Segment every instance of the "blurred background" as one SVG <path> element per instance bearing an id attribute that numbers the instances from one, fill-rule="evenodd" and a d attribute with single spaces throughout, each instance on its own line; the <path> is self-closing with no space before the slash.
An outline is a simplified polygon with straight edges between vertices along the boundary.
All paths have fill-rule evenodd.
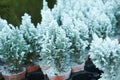
<path id="1" fill-rule="evenodd" d="M 41 16 L 40 12 L 42 8 L 42 6 L 43 0 L 0 0 L 0 17 L 7 20 L 8 22 L 9 23 L 14 25 L 15 26 L 19 26 L 21 22 L 21 16 L 25 15 L 23 14 L 25 13 L 29 13 L 27 14 L 31 15 L 32 21 L 35 25 L 39 22 L 41 21 Z M 46 0 L 48 3 L 49 8 L 53 8 L 55 3 L 56 3 L 56 0 Z"/>

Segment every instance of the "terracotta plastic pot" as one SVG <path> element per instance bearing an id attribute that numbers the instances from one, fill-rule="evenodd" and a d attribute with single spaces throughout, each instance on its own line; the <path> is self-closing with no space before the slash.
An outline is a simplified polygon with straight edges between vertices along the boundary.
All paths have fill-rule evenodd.
<path id="1" fill-rule="evenodd" d="M 31 73 L 36 71 L 40 68 L 39 65 L 36 65 L 32 66 L 26 67 L 26 71 L 27 73 Z"/>
<path id="2" fill-rule="evenodd" d="M 82 65 L 73 66 L 71 67 L 71 71 L 74 72 L 78 72 L 84 70 L 84 64 L 80 64 Z"/>
<path id="3" fill-rule="evenodd" d="M 24 71 L 17 74 L 14 74 L 9 76 L 7 75 L 3 75 L 5 79 L 6 80 L 21 80 L 25 78 L 25 73 L 27 72 Z"/>
<path id="4" fill-rule="evenodd" d="M 50 80 L 65 80 L 69 78 L 71 73 L 71 69 L 65 74 L 61 75 L 57 75 L 51 76 L 47 74 L 49 79 Z"/>

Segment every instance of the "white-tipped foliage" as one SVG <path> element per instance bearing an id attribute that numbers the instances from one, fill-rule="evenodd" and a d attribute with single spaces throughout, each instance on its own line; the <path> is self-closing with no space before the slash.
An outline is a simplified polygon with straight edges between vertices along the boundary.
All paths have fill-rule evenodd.
<path id="1" fill-rule="evenodd" d="M 43 33 L 45 33 L 48 28 L 49 24 L 53 19 L 54 21 L 54 18 L 52 14 L 50 9 L 48 7 L 46 0 L 43 0 L 43 10 L 42 8 L 41 13 L 42 17 L 41 26 L 43 30 Z"/>
<path id="2" fill-rule="evenodd" d="M 14 26 L 10 25 L 9 26 L 6 22 L 5 26 L 6 25 L 2 30 L 0 34 L 0 56 L 1 54 L 4 58 L 2 59 L 6 66 L 8 66 L 8 71 L 11 73 L 13 73 L 21 71 L 23 67 L 22 66 L 22 60 L 24 56 L 25 52 L 26 53 L 28 49 L 28 47 L 23 37 L 23 36 L 19 30 L 19 29 L 16 28 L 15 30 Z"/>
<path id="3" fill-rule="evenodd" d="M 83 52 L 88 45 L 88 39 L 89 35 L 88 37 L 88 31 L 89 33 L 87 25 L 82 21 L 79 19 L 74 18 L 76 17 L 71 17 L 67 14 L 65 12 L 62 16 L 61 21 L 62 19 L 62 25 L 61 26 L 66 32 L 67 36 L 70 40 L 70 41 L 72 44 L 70 48 L 71 52 L 71 58 L 73 61 L 74 62 L 78 64 L 79 64 L 83 61 L 83 57 L 84 53 Z"/>
<path id="4" fill-rule="evenodd" d="M 113 36 L 116 22 L 114 14 L 119 6 L 119 1 L 117 0 L 89 0 L 90 1 L 86 0 L 83 1 L 79 0 L 78 1 L 72 0 L 68 0 L 70 1 L 64 0 L 57 0 L 57 3 L 52 10 L 52 12 L 54 16 L 54 18 L 61 22 L 61 24 L 66 23 L 61 18 L 65 16 L 66 16 L 66 19 L 67 23 L 71 23 L 68 25 L 71 26 L 74 21 L 74 17 L 75 19 L 79 19 L 81 20 L 87 25 L 89 30 L 89 34 L 93 34 L 94 32 L 100 37 L 104 38 L 108 36 Z"/>
<path id="5" fill-rule="evenodd" d="M 111 22 L 109 18 L 105 13 L 101 13 L 101 14 L 97 16 L 94 20 L 92 25 L 93 27 L 93 32 L 95 32 L 99 37 L 104 38 L 109 35 L 112 35 L 113 34 L 113 30 Z"/>
<path id="6" fill-rule="evenodd" d="M 102 78 L 99 80 L 119 80 L 120 76 L 118 73 L 119 73 L 120 69 L 120 56 L 119 58 L 120 52 L 120 45 L 117 40 L 112 40 L 109 38 L 108 37 L 104 39 L 100 38 L 96 35 L 93 35 L 93 39 L 94 38 L 92 42 L 90 48 L 91 48 L 90 51 L 89 55 L 90 53 L 90 58 L 91 58 L 93 62 L 96 66 L 97 67 L 101 70 L 105 71 L 104 72 L 102 75 Z"/>
<path id="7" fill-rule="evenodd" d="M 114 5 L 116 4 L 116 1 L 114 0 L 109 1 L 111 0 L 102 1 L 104 0 L 95 0 L 94 2 L 91 0 L 89 1 L 91 2 L 87 2 L 87 5 L 89 5 L 88 10 L 89 11 L 84 13 L 86 13 L 86 18 L 85 23 L 89 26 L 90 32 L 90 34 L 92 34 L 96 33 L 99 37 L 104 38 L 108 36 L 110 37 L 114 35 L 115 31 L 113 30 L 115 30 L 115 26 L 116 22 L 115 17 L 114 15 L 116 10 L 118 6 Z"/>

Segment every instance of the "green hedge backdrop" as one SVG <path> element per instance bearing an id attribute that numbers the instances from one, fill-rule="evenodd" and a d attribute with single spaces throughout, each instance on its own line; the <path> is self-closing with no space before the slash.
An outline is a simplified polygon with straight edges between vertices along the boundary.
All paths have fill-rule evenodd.
<path id="1" fill-rule="evenodd" d="M 21 22 L 21 16 L 25 15 L 23 14 L 26 13 L 27 13 L 31 15 L 32 17 L 32 21 L 35 25 L 42 20 L 41 19 L 40 11 L 42 8 L 42 6 L 43 0 L 0 0 L 0 17 L 5 19 L 9 22 L 7 23 L 10 23 L 16 26 L 20 24 Z M 53 8 L 54 4 L 55 4 L 56 0 L 47 0 L 48 4 L 49 7 L 52 8 Z"/>

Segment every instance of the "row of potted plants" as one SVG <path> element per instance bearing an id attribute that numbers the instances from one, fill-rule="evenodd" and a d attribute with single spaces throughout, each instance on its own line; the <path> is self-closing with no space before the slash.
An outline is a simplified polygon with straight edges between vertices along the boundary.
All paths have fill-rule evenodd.
<path id="1" fill-rule="evenodd" d="M 41 12 L 42 16 L 42 20 L 40 26 L 39 24 L 39 28 L 42 27 L 43 31 L 44 35 L 45 33 L 43 44 L 42 46 L 43 48 L 41 52 L 41 56 L 45 62 L 46 64 L 43 65 L 47 65 L 49 64 L 53 66 L 47 70 L 46 71 L 47 75 L 53 76 L 58 75 L 62 75 L 67 73 L 70 72 L 71 66 L 74 66 L 82 64 L 84 62 L 83 60 L 84 52 L 85 48 L 89 45 L 88 40 L 89 39 L 88 32 L 88 28 L 83 21 L 79 20 L 76 20 L 74 16 L 73 16 L 76 21 L 76 23 L 72 22 L 70 16 L 66 13 L 62 13 L 62 9 L 60 12 L 61 14 L 56 14 L 54 13 L 59 13 L 59 11 L 55 11 L 57 10 L 57 6 L 51 10 L 48 8 L 47 3 L 45 0 L 43 2 L 43 8 Z M 75 72 L 75 70 L 73 67 L 72 70 L 73 71 Z M 67 77 L 62 80 L 69 78 Z M 53 79 L 54 78 L 50 79 L 53 80 Z M 81 69 L 80 67 L 79 69 Z"/>
<path id="2" fill-rule="evenodd" d="M 41 50 L 40 41 L 42 39 L 38 37 L 40 37 L 36 32 L 37 30 L 31 22 L 30 15 L 29 17 L 26 13 L 24 17 L 22 17 L 22 23 L 19 29 L 17 26 L 16 28 L 12 25 L 8 24 L 6 20 L 0 19 L 1 27 L 2 28 L 0 32 L 0 55 L 2 56 L 1 60 L 5 63 L 1 66 L 4 66 L 4 68 L 2 72 L 3 75 L 7 77 L 4 78 L 7 80 L 9 80 L 5 78 L 17 78 L 16 77 L 16 75 L 14 75 L 11 77 L 10 76 L 11 74 L 15 74 L 18 73 L 20 79 L 17 80 L 21 80 L 24 75 L 25 74 L 25 70 L 24 67 L 27 67 L 28 67 L 28 68 L 26 68 L 27 72 L 32 72 L 27 70 L 29 70 L 29 68 L 29 66 L 33 66 L 38 59 L 39 61 L 40 56 L 39 55 L 39 51 Z M 21 73 L 18 72 L 23 72 Z M 21 75 L 22 77 L 20 77 Z"/>
<path id="3" fill-rule="evenodd" d="M 60 40 L 62 40 L 63 36 L 59 39 L 58 32 L 60 36 L 61 34 L 59 31 L 61 27 L 65 32 L 70 42 L 70 46 L 68 46 L 68 52 L 64 53 L 70 53 L 66 55 L 69 56 L 70 56 L 70 61 L 73 62 L 71 66 L 75 63 L 80 64 L 82 63 L 84 53 L 85 49 L 89 44 L 90 46 L 90 51 L 89 53 L 91 58 L 95 65 L 97 65 L 98 68 L 104 71 L 106 71 L 109 65 L 110 65 L 110 69 L 112 66 L 112 73 L 111 71 L 109 75 L 108 74 L 107 72 L 103 73 L 102 76 L 101 80 L 105 79 L 105 80 L 109 79 L 111 80 L 115 80 L 115 77 L 119 78 L 119 76 L 115 73 L 117 72 L 113 72 L 114 70 L 115 69 L 119 71 L 119 68 L 114 67 L 113 64 L 119 65 L 118 64 L 120 63 L 116 61 L 120 60 L 119 59 L 118 53 L 119 55 L 119 47 L 115 47 L 118 46 L 119 46 L 118 41 L 113 39 L 110 39 L 114 36 L 115 32 L 116 22 L 115 13 L 117 10 L 119 4 L 117 0 L 115 1 L 109 1 L 97 0 L 93 2 L 92 0 L 88 1 L 86 0 L 82 1 L 80 0 L 76 2 L 75 0 L 70 1 L 62 0 L 58 0 L 56 4 L 52 10 L 49 9 L 45 0 L 44 1 L 43 8 L 41 12 L 42 16 L 42 20 L 41 25 L 45 27 L 45 29 L 50 29 L 51 31 L 46 33 L 48 36 L 45 37 L 50 38 L 45 41 L 45 43 L 49 43 L 49 45 L 45 46 L 44 47 L 45 50 L 43 51 L 51 50 L 47 52 L 50 54 L 52 54 L 51 52 L 55 53 L 56 50 L 52 50 L 50 49 L 51 47 L 56 48 L 56 43 L 58 39 Z M 51 56 L 48 55 L 49 59 L 51 59 L 48 63 L 50 62 L 52 65 L 52 58 L 53 60 L 53 65 L 55 65 L 54 60 L 55 60 L 53 56 L 49 55 Z M 103 64 L 108 64 L 106 68 L 105 66 L 103 70 L 99 65 L 105 65 Z M 101 59 L 105 60 L 106 59 L 107 61 L 106 63 L 105 61 L 100 63 L 99 62 Z M 108 55 L 110 54 L 112 55 L 106 58 L 103 55 Z M 55 34 L 50 32 L 53 32 L 53 30 L 57 33 Z M 60 26 L 59 27 L 57 31 L 56 26 Z M 115 58 L 112 58 L 113 62 L 111 62 L 111 57 L 113 57 Z M 94 37 L 96 36 L 93 34 L 97 34 L 98 37 Z M 102 53 L 102 49 L 104 49 L 104 53 Z M 55 67 L 52 71 L 56 70 Z M 96 42 L 94 44 L 94 38 Z M 115 45 L 112 47 L 115 42 L 116 46 Z M 50 46 L 51 43 L 54 46 Z M 110 52 L 106 52 L 107 49 Z M 118 19 L 119 15 L 119 13 L 117 16 Z M 114 56 L 113 54 L 118 54 Z M 63 35 L 65 33 L 63 32 L 62 32 Z M 53 41 L 54 41 L 54 43 L 50 42 Z M 60 54 L 58 57 L 60 58 Z M 99 61 L 99 57 L 101 58 Z M 104 44 L 101 46 L 99 45 Z M 96 63 L 94 62 L 98 62 L 99 63 Z M 116 5 L 113 4 L 116 3 Z M 50 36 L 51 34 L 52 38 Z M 63 45 L 62 49 L 64 47 Z M 97 48 L 100 47 L 100 49 Z M 101 56 L 99 55 L 100 53 L 101 55 Z M 95 58 L 95 59 L 92 58 L 96 57 Z M 110 76 L 111 74 L 111 77 L 108 77 Z M 110 6 L 112 7 L 107 7 Z M 109 69 L 108 72 L 110 71 Z M 55 74 L 58 72 L 54 73 Z M 52 25 L 52 29 L 51 27 Z M 107 78 L 106 76 L 107 74 Z"/>
<path id="4" fill-rule="evenodd" d="M 70 56 L 70 58 L 74 63 L 70 63 L 73 65 L 75 63 L 79 64 L 81 64 L 83 59 L 79 57 L 83 57 L 85 49 L 89 44 L 90 46 L 90 50 L 91 51 L 92 43 L 95 37 L 94 36 L 95 33 L 101 40 L 105 41 L 103 49 L 105 47 L 106 47 L 105 45 L 110 46 L 106 44 L 107 42 L 106 38 L 109 37 L 111 41 L 116 41 L 117 44 L 117 41 L 113 39 L 111 39 L 114 35 L 115 37 L 116 22 L 115 13 L 117 10 L 119 4 L 117 2 L 117 0 L 115 1 L 111 1 L 105 0 L 107 1 L 102 0 L 98 0 L 94 1 L 90 0 L 90 1 L 85 0 L 83 1 L 79 0 L 79 1 L 72 0 L 68 1 L 64 0 L 58 0 L 56 4 L 52 10 L 49 9 L 45 0 L 44 1 L 43 8 L 41 12 L 42 15 L 42 19 L 41 26 L 43 26 L 47 29 L 50 29 L 52 25 L 52 27 L 58 26 L 64 30 L 66 34 L 66 35 L 69 39 L 71 45 L 70 46 L 67 56 Z M 51 43 L 52 39 L 50 39 L 50 34 L 52 35 L 49 31 L 45 34 L 49 35 L 49 36 L 46 37 L 49 38 L 46 42 L 55 46 L 56 43 Z M 93 56 L 96 51 L 96 55 L 100 53 L 102 51 L 100 50 L 97 52 L 95 48 L 94 49 L 92 52 L 91 52 L 88 53 Z M 56 37 L 57 34 L 58 31 L 59 33 L 59 30 L 54 29 L 55 33 L 56 31 L 56 35 L 51 36 L 53 37 L 51 38 L 57 37 L 56 38 L 59 37 L 59 36 Z M 51 47 L 51 46 L 47 45 L 49 46 L 44 46 L 45 51 L 50 49 Z M 102 45 L 101 44 L 98 39 L 97 41 L 96 39 L 96 46 Z M 51 60 L 54 58 L 51 56 L 49 56 L 49 59 L 52 58 Z M 100 56 L 95 56 L 97 61 L 100 61 L 96 58 Z M 54 50 L 50 51 L 50 55 L 52 51 Z M 117 5 L 113 5 L 116 3 Z M 102 56 L 103 58 L 101 59 L 104 59 L 104 57 Z M 110 48 L 112 45 L 111 43 Z M 109 44 L 111 42 L 107 43 Z M 109 47 L 106 48 L 109 49 Z M 96 61 L 92 59 L 94 61 L 92 62 Z M 49 62 L 52 63 L 52 62 L 53 61 Z M 115 50 L 115 45 L 114 48 Z M 54 31 L 50 31 L 52 32 Z M 104 51 L 106 51 L 105 49 Z M 107 54 L 106 52 L 105 54 Z M 92 56 L 90 57 L 92 58 Z M 115 63 L 117 63 L 116 61 Z M 106 67 L 105 69 L 107 69 Z M 81 7 L 78 7 L 79 6 Z M 109 6 L 111 7 L 108 7 Z M 94 51 L 95 49 L 95 52 Z"/>
<path id="5" fill-rule="evenodd" d="M 5 79 L 7 80 L 6 78 L 16 78 L 16 74 L 19 73 L 18 75 L 19 75 L 20 79 L 23 79 L 20 76 L 24 76 L 23 73 L 24 75 L 26 70 L 28 72 L 32 72 L 32 70 L 30 69 L 31 71 L 28 71 L 30 66 L 33 66 L 37 69 L 36 70 L 39 68 L 34 66 L 34 65 L 39 64 L 43 69 L 42 64 L 49 67 L 48 65 L 50 65 L 52 69 L 52 70 L 50 74 L 56 75 L 56 74 L 58 75 L 62 73 L 69 72 L 69 75 L 70 75 L 71 70 L 70 65 L 71 64 L 70 61 L 73 60 L 69 58 L 73 57 L 72 58 L 74 57 L 74 55 L 70 56 L 71 52 L 75 52 L 74 48 L 75 44 L 72 46 L 73 43 L 76 43 L 77 40 L 79 40 L 79 34 L 77 34 L 74 30 L 74 35 L 72 39 L 75 39 L 72 41 L 70 41 L 69 37 L 66 36 L 66 34 L 65 30 L 61 27 L 59 27 L 56 21 L 51 22 L 49 25 L 49 30 L 48 30 L 44 28 L 40 28 L 41 24 L 36 27 L 31 23 L 31 18 L 28 14 L 24 14 L 24 15 L 22 18 L 22 22 L 19 28 L 7 23 L 7 21 L 2 19 L 0 20 L 1 25 L 0 38 L 0 55 L 3 57 L 1 58 L 4 63 L 4 68 L 2 72 L 4 76 L 6 76 Z M 79 53 L 76 49 L 78 56 L 77 60 L 78 58 L 79 60 Z M 41 33 L 42 31 L 42 29 L 46 31 L 42 33 Z M 11 77 L 9 76 L 13 74 L 15 74 Z M 70 76 L 67 77 L 64 79 L 68 78 Z M 26 67 L 26 69 L 23 68 Z M 37 27 L 39 26 L 39 28 Z M 70 51 L 71 50 L 73 51 Z"/>
<path id="6" fill-rule="evenodd" d="M 103 41 L 110 35 L 114 33 L 109 32 L 113 30 L 112 20 L 114 24 L 115 23 L 114 18 L 115 17 L 111 18 L 108 17 L 111 15 L 105 14 L 109 12 L 100 13 L 102 12 L 97 10 L 100 7 L 96 5 L 90 5 L 98 3 L 97 1 L 93 3 L 89 4 L 89 2 L 85 3 L 81 1 L 76 2 L 76 0 L 73 0 L 73 4 L 68 1 L 62 0 L 60 1 L 58 0 L 56 5 L 55 6 L 52 10 L 48 8 L 47 3 L 45 0 L 43 2 L 43 8 L 41 12 L 42 16 L 42 22 L 36 26 L 31 22 L 31 18 L 28 14 L 24 14 L 21 25 L 18 27 L 14 27 L 14 26 L 7 23 L 8 22 L 0 18 L 0 25 L 1 29 L 0 34 L 0 55 L 2 55 L 2 58 L 1 58 L 4 63 L 5 68 L 3 72 L 3 75 L 8 75 L 15 74 L 22 71 L 32 72 L 27 70 L 30 68 L 26 68 L 26 70 L 23 69 L 23 67 L 28 67 L 37 64 L 41 65 L 40 66 L 45 72 L 45 74 L 52 74 L 49 76 L 60 75 L 65 74 L 72 71 L 75 72 L 73 67 L 72 69 L 71 66 L 78 65 L 82 64 L 83 62 L 82 69 L 79 65 L 79 70 L 83 70 L 84 62 L 83 57 L 85 54 L 85 49 L 89 44 L 91 48 L 90 53 L 92 59 L 92 53 L 94 54 L 95 52 L 99 54 L 100 51 L 101 53 L 101 50 L 97 52 L 93 50 L 92 51 L 92 46 L 94 46 L 94 44 L 90 41 L 94 41 L 94 35 L 92 34 L 96 33 Z M 101 43 L 100 39 L 95 37 L 97 42 L 95 44 L 99 44 L 98 47 Z M 92 10 L 92 9 L 97 13 L 98 11 L 99 15 L 96 16 Z M 82 9 L 79 7 L 77 8 L 78 3 L 82 5 L 80 6 L 84 8 Z M 103 4 L 102 0 L 101 1 L 101 5 L 105 6 L 108 4 L 107 3 L 103 5 Z M 67 79 L 69 74 L 68 73 L 67 77 L 63 78 L 63 80 Z M 84 4 L 88 5 L 86 9 L 86 6 L 81 4 Z M 91 16 L 87 15 L 91 12 Z M 34 66 L 36 70 L 39 68 Z M 112 16 L 115 13 L 111 13 Z M 52 78 L 51 80 L 55 78 L 51 77 Z M 106 45 L 108 44 L 102 43 Z M 109 49 L 110 47 L 106 48 Z M 91 60 L 95 61 L 94 59 Z M 96 49 L 95 46 L 94 49 Z M 65 5 L 63 4 L 66 3 Z M 107 45 L 110 46 L 112 45 Z"/>

